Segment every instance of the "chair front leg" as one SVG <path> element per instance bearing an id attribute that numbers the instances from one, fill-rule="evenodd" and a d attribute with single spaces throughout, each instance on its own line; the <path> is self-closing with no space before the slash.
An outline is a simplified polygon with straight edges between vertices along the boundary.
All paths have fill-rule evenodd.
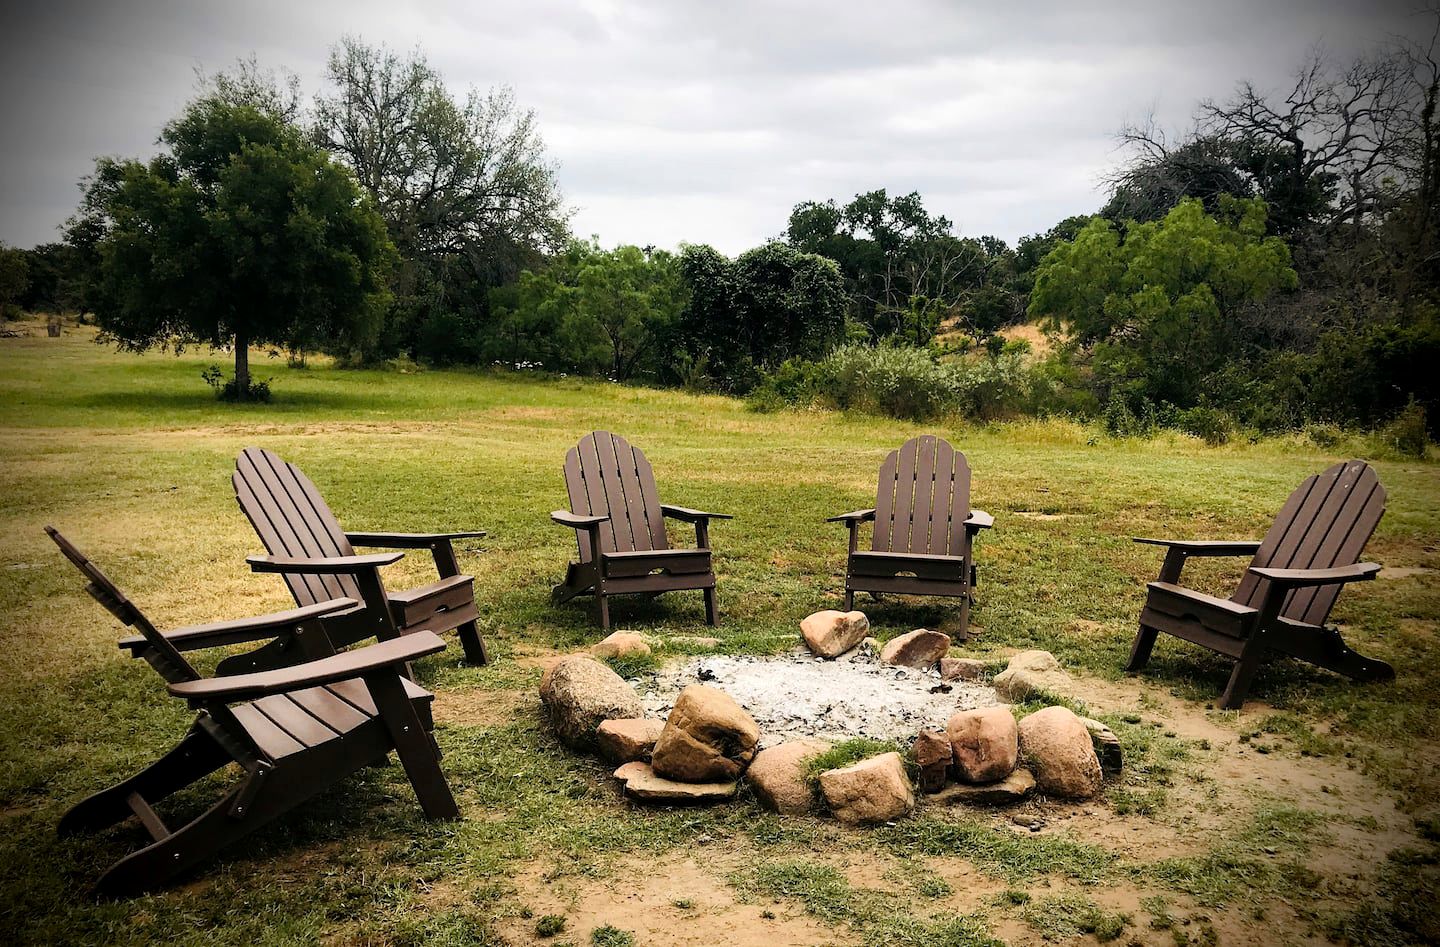
<path id="1" fill-rule="evenodd" d="M 1125 667 L 1126 672 L 1138 672 L 1147 665 L 1160 631 L 1142 623 L 1138 627 L 1136 636 L 1133 642 L 1130 658 Z M 1172 584 L 1178 584 L 1187 556 L 1182 549 L 1173 546 L 1168 549 L 1158 574 L 1157 581 Z"/>
<path id="2" fill-rule="evenodd" d="M 397 753 L 425 814 L 429 819 L 453 819 L 459 817 L 459 811 L 439 763 L 436 745 L 431 742 L 394 668 L 387 668 L 365 675 L 364 681 L 396 748 Z"/>

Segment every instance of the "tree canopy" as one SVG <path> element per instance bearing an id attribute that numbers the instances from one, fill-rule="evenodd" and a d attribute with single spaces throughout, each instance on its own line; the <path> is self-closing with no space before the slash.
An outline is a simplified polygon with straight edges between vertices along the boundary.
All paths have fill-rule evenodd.
<path id="1" fill-rule="evenodd" d="M 243 398 L 250 390 L 247 351 L 252 343 L 301 348 L 322 344 L 359 345 L 374 335 L 389 298 L 387 281 L 394 254 L 381 218 L 348 171 L 334 163 L 281 114 L 212 84 L 163 130 L 160 141 L 168 151 L 150 161 L 101 159 L 88 185 L 75 230 L 92 234 L 97 266 L 91 301 L 104 334 L 129 350 L 196 343 L 234 347 L 236 392 Z"/>

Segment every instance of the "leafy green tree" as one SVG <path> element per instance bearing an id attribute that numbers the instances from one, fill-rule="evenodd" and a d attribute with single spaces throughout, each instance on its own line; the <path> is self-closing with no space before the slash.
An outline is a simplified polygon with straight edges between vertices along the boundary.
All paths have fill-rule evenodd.
<path id="1" fill-rule="evenodd" d="M 1236 319 L 1241 306 L 1297 286 L 1288 248 L 1280 238 L 1265 236 L 1266 210 L 1263 200 L 1223 198 L 1219 216 L 1208 215 L 1199 199 L 1185 199 L 1160 221 L 1129 225 L 1123 238 L 1111 222 L 1097 217 L 1070 241 L 1058 244 L 1039 266 L 1028 312 L 1070 332 L 1074 345 L 1091 353 L 1097 380 L 1107 392 L 1129 398 L 1145 398 L 1186 407 L 1200 403 L 1203 379 L 1241 355 Z"/>
<path id="2" fill-rule="evenodd" d="M 20 249 L 6 247 L 0 243 L 0 319 L 8 316 L 13 306 L 20 302 L 25 295 L 30 283 L 29 266 L 26 253 Z"/>
<path id="3" fill-rule="evenodd" d="M 100 159 L 71 232 L 85 233 L 98 262 L 91 294 L 98 322 L 106 335 L 128 350 L 199 343 L 234 347 L 236 392 L 243 398 L 251 391 L 247 348 L 256 343 L 299 349 L 325 344 L 352 346 L 372 338 L 390 297 L 386 285 L 394 254 L 382 220 L 353 177 L 272 108 L 228 94 L 226 87 L 210 84 L 160 135 L 167 152 L 149 161 Z"/>

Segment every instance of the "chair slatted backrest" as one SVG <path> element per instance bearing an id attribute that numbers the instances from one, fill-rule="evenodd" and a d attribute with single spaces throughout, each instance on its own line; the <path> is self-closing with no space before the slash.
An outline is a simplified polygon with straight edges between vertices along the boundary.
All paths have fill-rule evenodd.
<path id="1" fill-rule="evenodd" d="M 631 446 L 625 438 L 603 431 L 596 431 L 585 436 L 566 454 L 565 477 L 571 511 L 577 515 L 610 517 L 609 521 L 599 526 L 602 552 L 655 551 L 669 548 L 659 499 L 652 468 L 642 451 Z M 590 560 L 590 548 L 576 532 L 581 562 Z"/>
<path id="2" fill-rule="evenodd" d="M 872 545 L 873 551 L 944 555 L 962 555 L 964 551 L 964 523 L 970 512 L 970 469 L 964 455 L 942 438 L 926 435 L 908 440 L 901 448 L 889 454 L 880 469 Z"/>
<path id="3" fill-rule="evenodd" d="M 1353 460 L 1335 465 L 1306 479 L 1287 499 L 1250 565 L 1257 567 L 1318 569 L 1352 565 L 1359 562 L 1365 546 L 1384 513 L 1386 493 L 1374 469 L 1363 461 Z M 1296 589 L 1288 595 L 1280 616 L 1311 625 L 1323 625 L 1340 591 L 1340 585 Z M 1258 608 L 1264 598 L 1266 582 L 1247 572 L 1231 599 L 1237 603 Z"/>
<path id="4" fill-rule="evenodd" d="M 66 556 L 88 580 L 86 592 L 127 627 L 135 628 L 146 640 L 154 651 L 149 660 L 166 681 L 172 683 L 199 680 L 200 676 L 174 645 L 169 642 L 111 580 L 67 539 L 50 525 L 44 530 Z"/>
<path id="5" fill-rule="evenodd" d="M 238 503 L 271 555 L 305 558 L 341 557 L 355 554 L 339 523 L 311 481 L 297 468 L 267 450 L 248 447 L 238 456 L 232 482 Z M 297 604 L 303 606 L 342 597 L 363 600 L 356 581 L 350 575 L 286 575 L 285 580 Z"/>

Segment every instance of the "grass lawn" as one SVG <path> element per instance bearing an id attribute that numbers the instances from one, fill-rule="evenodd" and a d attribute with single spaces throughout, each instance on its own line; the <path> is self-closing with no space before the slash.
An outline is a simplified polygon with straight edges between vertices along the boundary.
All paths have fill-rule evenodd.
<path id="1" fill-rule="evenodd" d="M 883 944 L 1311 942 L 1420 943 L 1434 936 L 1440 853 L 1440 465 L 1376 458 L 1390 506 L 1367 555 L 1402 575 L 1348 588 L 1333 614 L 1353 648 L 1396 666 L 1395 683 L 1360 686 L 1298 664 L 1264 668 L 1242 713 L 1213 711 L 1229 667 L 1206 652 L 1164 637 L 1144 678 L 1120 673 L 1158 550 L 1130 543 L 1131 535 L 1258 539 L 1287 494 L 1305 476 L 1341 459 L 1297 438 L 1209 449 L 1195 439 L 1114 440 L 1063 422 L 917 425 L 830 412 L 754 414 L 736 400 L 575 380 L 436 371 L 413 374 L 290 367 L 255 356 L 257 377 L 273 377 L 274 405 L 228 406 L 212 400 L 198 373 L 223 355 L 119 355 L 74 328 L 62 338 L 0 338 L 0 943 L 20 943 L 854 943 Z M 1127 773 L 1101 798 L 1083 804 L 1027 803 L 1040 831 L 1016 826 L 1008 813 L 927 807 L 898 825 L 853 831 L 821 819 L 777 819 L 748 800 L 709 810 L 644 810 L 620 800 L 602 763 L 562 752 L 542 722 L 536 690 L 544 659 L 598 639 L 591 603 L 550 604 L 575 540 L 546 515 L 563 504 L 563 452 L 595 427 L 623 432 L 651 458 L 664 501 L 737 515 L 713 527 L 725 651 L 767 652 L 790 647 L 801 616 L 840 602 L 845 531 L 824 517 L 869 504 L 882 455 L 916 432 L 940 432 L 966 453 L 974 472 L 973 503 L 997 518 L 981 539 L 976 635 L 962 651 L 997 663 L 1020 648 L 1049 648 L 1078 678 L 1076 701 L 1111 724 L 1127 748 Z M 59 841 L 53 827 L 68 805 L 139 768 L 179 739 L 190 716 L 147 666 L 120 656 L 117 624 L 90 600 L 40 528 L 53 523 L 92 556 L 162 628 L 289 607 L 279 579 L 249 574 L 242 558 L 260 548 L 230 493 L 233 458 L 246 445 L 266 445 L 306 470 L 348 529 L 488 529 L 488 537 L 463 545 L 495 661 L 483 669 L 462 665 L 458 643 L 417 667 L 437 696 L 438 742 L 465 819 L 440 826 L 424 822 L 398 766 L 370 771 L 247 839 L 166 892 L 119 903 L 95 901 L 86 884 L 142 837 L 135 827 Z M 614 603 L 615 625 L 659 636 L 707 634 L 698 592 Z M 862 600 L 880 637 L 954 622 L 948 603 Z M 1238 578 L 1240 562 L 1193 562 L 1186 577 L 1215 592 Z M 426 575 L 426 557 L 413 554 L 386 574 L 395 586 Z M 195 793 L 177 800 L 179 815 L 207 801 Z"/>

